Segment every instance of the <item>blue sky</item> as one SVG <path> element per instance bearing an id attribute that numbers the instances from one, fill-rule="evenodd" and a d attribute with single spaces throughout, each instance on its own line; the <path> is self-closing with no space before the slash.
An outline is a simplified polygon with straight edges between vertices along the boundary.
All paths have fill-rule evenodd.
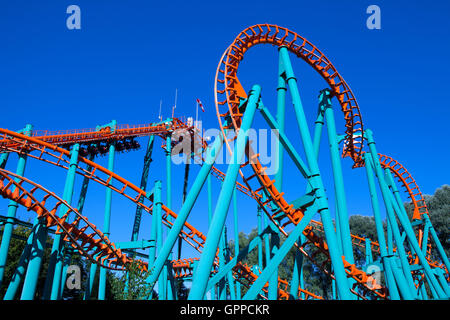
<path id="1" fill-rule="evenodd" d="M 229 1 L 225 2 L 175 1 L 168 2 L 130 1 L 3 1 L 0 5 L 0 104 L 2 108 L 1 127 L 16 130 L 31 122 L 35 129 L 57 130 L 95 127 L 115 119 L 120 123 L 138 124 L 156 121 L 161 98 L 164 117 L 170 116 L 176 87 L 178 91 L 177 116 L 195 116 L 195 98 L 203 100 L 206 110 L 201 116 L 205 128 L 217 127 L 213 91 L 215 70 L 221 54 L 243 28 L 258 23 L 271 23 L 289 28 L 308 39 L 327 55 L 350 86 L 359 102 L 365 127 L 373 130 L 378 150 L 398 160 L 411 172 L 424 193 L 431 194 L 440 186 L 450 182 L 450 173 L 447 168 L 450 151 L 447 126 L 450 119 L 448 96 L 450 65 L 450 5 L 448 1 L 304 1 Z M 251 49 L 242 64 L 239 75 L 246 91 L 255 83 L 262 85 L 265 104 L 274 110 L 277 64 L 277 51 L 269 45 Z M 369 214 L 371 209 L 363 170 L 351 170 L 351 162 L 343 160 L 349 214 Z M 317 107 L 318 92 L 325 87 L 325 82 L 301 61 L 293 61 L 307 117 L 313 123 Z M 118 196 L 114 196 L 111 231 L 113 241 L 124 241 L 130 238 L 134 207 Z M 26 174 L 53 191 L 62 194 L 65 173 L 35 161 L 28 161 Z M 117 155 L 115 171 L 138 185 L 143 155 L 142 151 Z M 92 184 L 85 213 L 99 228 L 103 222 L 104 190 Z M 256 204 L 239 194 L 240 229 L 249 232 L 255 225 L 254 213 Z M 204 191 L 189 221 L 202 231 L 207 232 L 205 196 Z M 66 25 L 66 7 L 76 3 L 81 9 L 81 30 L 67 30 Z M 376 3 L 381 9 L 381 30 L 366 29 L 366 7 Z M 150 180 L 164 179 L 163 154 L 158 140 Z M 320 163 L 325 182 L 332 188 L 326 136 L 324 131 Z M 180 207 L 183 167 L 174 167 L 174 210 Z M 294 173 L 285 179 L 286 198 L 293 200 L 302 194 L 296 183 L 299 175 Z M 291 117 L 287 121 L 290 136 L 295 145 L 301 148 L 295 120 Z M 150 219 L 143 220 L 142 237 L 148 239 Z M 337 127 L 343 130 L 341 114 L 336 107 Z M 265 127 L 260 117 L 255 120 L 255 127 Z M 20 212 L 20 218 L 29 219 L 30 213 Z M 215 198 L 220 184 L 215 183 Z M 14 171 L 13 160 L 7 168 Z M 4 205 L 1 214 L 6 213 L 6 201 Z M 287 164 L 288 171 L 294 167 Z"/>

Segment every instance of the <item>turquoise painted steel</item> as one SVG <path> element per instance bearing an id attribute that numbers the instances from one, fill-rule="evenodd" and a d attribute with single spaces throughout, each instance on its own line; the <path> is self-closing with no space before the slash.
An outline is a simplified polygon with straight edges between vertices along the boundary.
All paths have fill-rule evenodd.
<path id="1" fill-rule="evenodd" d="M 332 168 L 334 181 L 337 212 L 336 210 L 336 220 L 339 221 L 339 239 L 341 243 L 344 256 L 350 264 L 354 264 L 354 258 L 349 223 L 349 217 L 347 207 L 343 175 L 342 171 L 337 132 L 331 100 L 331 91 L 328 89 L 323 89 L 319 98 L 319 104 L 323 105 L 329 143 Z"/>
<path id="2" fill-rule="evenodd" d="M 425 223 L 429 226 L 428 228 L 431 235 L 438 251 L 441 259 L 448 271 L 450 270 L 450 264 L 449 259 L 446 254 L 444 249 L 438 237 L 434 228 L 431 223 L 429 216 L 427 214 L 423 214 L 422 217 L 425 221 Z"/>
<path id="3" fill-rule="evenodd" d="M 50 279 L 53 274 L 53 279 L 50 283 L 46 281 L 46 286 L 50 292 L 50 300 L 57 300 L 59 297 L 61 277 L 62 275 L 64 253 L 64 246 L 62 242 L 62 237 L 60 234 L 56 234 L 53 242 L 52 251 L 50 257 L 50 263 L 49 265 L 47 279 Z M 72 201 L 73 193 L 75 182 L 75 174 L 77 167 L 80 148 L 80 144 L 74 144 L 70 153 L 70 160 L 69 169 L 67 172 L 66 183 L 64 187 L 63 200 L 70 204 Z M 59 217 L 63 216 L 67 210 L 67 206 L 62 205 L 59 213 Z M 44 288 L 44 292 L 47 292 Z"/>
<path id="4" fill-rule="evenodd" d="M 371 246 L 371 240 L 368 238 L 366 238 L 365 241 L 365 258 L 366 266 L 367 266 L 373 263 L 373 258 Z"/>
<path id="5" fill-rule="evenodd" d="M 286 80 L 290 91 L 304 149 L 309 169 L 311 173 L 311 178 L 309 180 L 315 190 L 316 200 L 321 217 L 329 250 L 332 265 L 335 271 L 336 284 L 341 298 L 345 300 L 349 300 L 353 299 L 349 289 L 349 285 L 343 263 L 342 258 L 339 254 L 339 250 L 337 244 L 337 240 L 328 206 L 328 202 L 323 185 L 312 141 L 299 93 L 296 80 L 289 57 L 289 53 L 287 49 L 282 47 L 280 50 L 286 72 Z"/>
<path id="6" fill-rule="evenodd" d="M 300 156 L 295 149 L 292 144 L 283 132 L 279 130 L 279 126 L 273 117 L 270 112 L 261 102 L 258 107 L 263 117 L 266 121 L 272 130 L 279 133 L 278 137 L 281 144 L 283 145 L 284 149 L 290 157 L 292 161 L 293 161 L 297 168 L 305 178 L 311 177 L 311 172 L 303 161 Z"/>
<path id="7" fill-rule="evenodd" d="M 162 182 L 159 180 L 155 182 L 154 193 L 154 213 L 153 213 L 156 217 L 156 229 L 157 231 L 156 236 L 156 240 L 157 256 L 159 256 L 163 245 L 163 239 L 162 216 Z M 167 290 L 166 292 L 167 284 L 167 270 L 166 259 L 162 268 L 162 271 L 158 278 L 158 298 L 162 300 L 167 300 Z"/>
<path id="8" fill-rule="evenodd" d="M 285 130 L 285 113 L 286 95 L 287 89 L 286 85 L 286 81 L 283 75 L 285 71 L 284 72 L 283 60 L 280 54 L 279 57 L 279 63 L 277 95 L 277 106 L 276 121 L 278 125 L 278 131 L 284 134 Z M 283 181 L 283 165 L 284 151 L 281 144 L 279 139 L 276 144 L 276 156 L 277 170 L 275 176 L 275 181 L 274 185 L 276 189 L 280 192 L 282 191 Z"/>
<path id="9" fill-rule="evenodd" d="M 195 283 L 190 292 L 188 299 L 200 300 L 204 297 L 207 284 L 220 238 L 222 232 L 232 196 L 232 192 L 234 188 L 240 167 L 241 159 L 243 159 L 248 138 L 247 133 L 252 123 L 261 92 L 260 86 L 255 85 L 250 92 L 246 106 L 243 119 L 242 124 L 237 137 L 234 150 L 232 157 L 232 163 L 229 164 L 220 194 L 217 203 L 211 224 L 202 254 L 196 271 L 193 277 L 193 282 Z"/>
<path id="10" fill-rule="evenodd" d="M 391 216 L 393 215 L 392 208 L 390 202 L 386 202 L 388 199 L 388 192 L 386 184 L 384 183 L 384 177 L 378 158 L 378 154 L 372 152 L 365 154 L 365 166 L 368 171 L 369 189 L 371 193 L 372 203 L 374 214 L 376 220 L 378 237 L 381 250 L 387 247 L 384 243 L 384 233 L 382 237 L 379 229 L 383 230 L 381 225 L 381 220 L 378 219 L 379 213 L 379 208 L 377 203 L 377 209 L 375 210 L 374 198 L 376 198 L 376 194 L 375 183 L 373 179 L 373 173 L 374 169 L 377 177 L 385 204 L 387 216 L 386 220 L 388 227 L 387 237 L 388 239 L 387 245 L 388 249 L 388 253 L 382 253 L 390 263 L 383 264 L 388 276 L 390 275 L 390 268 L 394 278 L 388 279 L 389 289 L 393 288 L 393 283 L 392 279 L 394 279 L 404 299 L 413 299 L 413 281 L 409 270 L 409 266 L 396 223 L 393 227 Z M 394 256 L 393 251 L 392 236 L 395 238 L 398 248 L 397 254 L 399 254 L 402 266 L 402 276 L 400 276 L 393 259 Z M 373 143 L 367 136 L 369 148 Z M 405 277 L 406 272 L 409 272 L 409 277 Z M 376 160 L 374 162 L 374 156 Z"/>
<path id="11" fill-rule="evenodd" d="M 5 222 L 3 232 L 2 239 L 0 247 L 0 285 L 2 284 L 5 270 L 6 266 L 7 257 L 11 239 L 14 226 L 14 220 L 18 207 L 18 203 L 11 200 L 8 205 L 7 218 Z M 22 176 L 24 174 L 27 157 L 26 153 L 21 153 L 18 160 L 16 172 L 17 175 Z M 32 129 L 32 124 L 27 124 L 24 130 L 24 134 L 30 136 Z M 5 165 L 7 158 L 6 156 L 2 159 L 3 161 L 2 165 Z"/>
<path id="12" fill-rule="evenodd" d="M 34 298 L 43 256 L 46 244 L 48 232 L 44 222 L 37 219 L 35 221 L 35 227 L 30 236 L 31 240 L 31 247 L 27 257 L 28 265 L 26 269 L 26 273 L 22 291 L 21 296 L 21 300 L 33 300 Z"/>
<path id="13" fill-rule="evenodd" d="M 4 153 L 0 155 L 0 168 L 3 169 L 5 168 L 10 153 Z"/>
<path id="14" fill-rule="evenodd" d="M 308 225 L 312 218 L 316 214 L 315 205 L 307 209 L 303 217 L 286 239 L 281 246 L 277 252 L 266 267 L 243 297 L 244 300 L 251 300 L 255 299 L 258 294 L 274 272 L 278 267 L 281 262 L 297 240 L 304 229 Z"/>
<path id="15" fill-rule="evenodd" d="M 303 254 L 298 250 L 296 250 L 294 260 L 294 265 L 292 273 L 292 278 L 290 288 L 290 294 L 292 297 L 292 299 L 298 299 L 298 291 L 299 285 L 301 288 L 305 288 L 304 282 L 303 269 Z M 299 238 L 296 242 L 300 244 L 305 242 L 305 237 L 301 234 Z M 303 301 L 305 298 L 305 296 L 303 292 L 302 292 L 300 297 Z"/>
<path id="16" fill-rule="evenodd" d="M 230 261 L 224 265 L 222 269 L 218 272 L 209 280 L 206 291 L 210 290 L 217 282 L 229 273 L 236 264 L 240 262 L 253 250 L 257 247 L 261 246 L 263 238 L 270 230 L 266 228 L 262 233 L 259 233 L 257 237 L 256 237 L 244 248 Z"/>
<path id="17" fill-rule="evenodd" d="M 270 277 L 269 282 L 268 299 L 271 300 L 277 300 L 278 298 L 278 268 L 275 268 L 272 273 Z M 271 234 L 270 241 L 270 245 L 271 261 L 273 260 L 275 256 L 279 249 L 280 241 L 278 230 L 277 230 Z"/>
<path id="18" fill-rule="evenodd" d="M 153 270 L 147 279 L 147 283 L 155 283 L 166 261 L 169 257 L 169 255 L 174 246 L 183 227 L 194 205 L 207 178 L 210 177 L 210 172 L 215 161 L 219 154 L 223 144 L 223 138 L 217 136 L 212 146 L 207 149 L 205 161 L 192 186 L 181 209 L 178 214 L 177 218 L 174 222 L 164 242 L 156 260 L 152 265 Z M 208 187 L 209 193 L 208 199 L 210 199 L 211 190 Z M 210 184 L 210 180 L 208 180 L 208 185 Z"/>
<path id="19" fill-rule="evenodd" d="M 61 234 L 56 234 L 53 243 L 45 286 L 44 291 L 44 299 L 57 300 L 59 296 L 61 275 L 62 275 L 63 253 L 63 246 Z M 67 172 L 66 181 L 63 194 L 63 200 L 70 204 L 72 200 L 75 180 L 75 175 L 77 167 L 80 144 L 74 144 L 70 153 L 71 157 L 70 158 L 69 168 Z M 67 209 L 66 205 L 61 205 L 58 216 L 61 217 L 66 213 Z"/>
<path id="20" fill-rule="evenodd" d="M 313 142 L 313 146 L 316 158 L 317 159 L 318 159 L 320 147 L 321 139 L 324 123 L 324 107 L 323 105 L 319 103 L 317 115 L 317 117 L 315 121 L 314 131 Z M 321 95 L 322 94 L 319 94 L 319 99 Z"/>
<path id="21" fill-rule="evenodd" d="M 38 224 L 38 219 L 36 218 L 33 224 L 32 230 L 30 235 L 27 239 L 27 242 L 19 260 L 18 266 L 16 268 L 8 287 L 3 300 L 13 300 L 22 281 L 26 271 L 30 252 L 33 244 L 33 238 L 32 234 L 33 234 Z M 25 286 L 23 290 L 27 290 Z"/>
<path id="22" fill-rule="evenodd" d="M 112 207 L 112 191 L 110 188 L 106 188 L 105 195 L 105 203 L 104 218 L 103 229 L 102 231 L 105 236 L 109 238 L 110 232 L 111 209 Z M 107 269 L 103 267 L 100 267 L 99 285 L 98 294 L 98 300 L 105 300 L 106 294 Z M 115 150 L 116 150 L 115 144 L 114 142 L 109 145 L 108 160 L 108 164 L 107 169 L 112 172 L 114 171 Z M 114 119 L 110 125 L 113 132 L 116 127 L 117 123 Z"/>
<path id="23" fill-rule="evenodd" d="M 167 183 L 166 190 L 166 205 L 170 210 L 172 207 L 172 163 L 171 159 L 172 147 L 172 138 L 170 134 L 166 138 L 166 185 Z M 167 282 L 164 286 L 164 295 L 167 300 L 174 300 L 174 296 L 175 294 L 172 290 L 172 285 L 171 287 L 170 279 L 167 277 L 169 272 L 168 264 L 169 262 L 167 262 L 164 268 L 164 273 L 166 276 Z M 168 258 L 170 262 L 173 259 L 173 253 L 174 252 L 170 251 Z M 169 216 L 168 219 L 170 221 L 173 219 Z"/>
<path id="24" fill-rule="evenodd" d="M 151 135 L 148 140 L 146 152 L 144 158 L 144 164 L 140 184 L 140 189 L 145 190 L 147 189 L 147 184 L 150 166 L 152 160 L 152 156 L 154 140 L 155 136 Z M 141 221 L 142 213 L 142 206 L 137 205 L 136 209 L 131 238 L 131 241 L 135 241 L 138 239 Z M 138 202 L 143 202 L 145 197 L 141 196 Z"/>
<path id="25" fill-rule="evenodd" d="M 240 251 L 239 244 L 239 234 L 238 215 L 237 194 L 236 188 L 235 190 L 234 188 L 233 195 L 233 204 L 234 224 L 234 235 L 235 239 L 234 244 L 234 250 L 236 256 Z M 236 298 L 237 300 L 241 300 L 241 290 L 240 283 L 236 281 Z M 230 271 L 229 275 L 230 274 L 232 276 Z M 233 283 L 234 281 L 230 282 Z"/>
<path id="26" fill-rule="evenodd" d="M 394 209 L 397 214 L 397 216 L 411 244 L 417 255 L 429 282 L 430 286 L 433 286 L 440 298 L 447 298 L 445 293 L 434 276 L 419 246 L 408 218 L 404 216 L 402 211 L 398 207 L 391 194 L 388 189 L 387 183 L 385 182 L 383 172 L 377 156 L 377 153 L 371 130 L 366 130 L 368 144 L 375 164 L 375 168 L 384 200 L 386 204 L 389 220 L 393 228 L 393 234 L 396 241 L 397 247 L 405 276 L 413 294 L 415 290 L 410 271 L 409 264 L 405 267 L 405 259 L 407 264 L 406 256 L 404 256 L 404 249 L 402 245 L 398 228 L 394 215 Z"/>
<path id="27" fill-rule="evenodd" d="M 279 132 L 285 133 L 285 114 L 286 94 L 287 90 L 285 77 L 283 77 L 284 71 L 283 60 L 280 54 L 279 57 L 278 85 L 277 90 L 277 109 L 276 118 Z M 277 148 L 276 156 L 277 170 L 275 176 L 275 180 L 274 187 L 280 192 L 282 192 L 283 186 L 283 167 L 284 151 L 279 140 L 278 139 L 276 144 Z M 278 299 L 278 268 L 273 273 L 269 281 L 269 288 L 268 297 L 270 300 L 274 300 Z M 279 232 L 278 230 L 270 236 L 270 248 L 272 256 L 277 252 L 280 244 L 280 239 Z"/>

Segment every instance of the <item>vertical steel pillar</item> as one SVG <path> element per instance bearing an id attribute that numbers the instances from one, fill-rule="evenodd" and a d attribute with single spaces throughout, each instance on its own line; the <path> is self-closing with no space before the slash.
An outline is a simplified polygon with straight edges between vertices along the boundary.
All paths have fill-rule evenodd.
<path id="1" fill-rule="evenodd" d="M 251 300 L 255 299 L 257 295 L 271 276 L 271 275 L 278 267 L 281 262 L 297 240 L 316 212 L 315 206 L 307 208 L 304 216 L 289 235 L 266 267 L 260 275 L 249 289 L 243 298 L 245 300 Z"/>
<path id="2" fill-rule="evenodd" d="M 225 258 L 225 237 L 227 229 L 225 225 L 221 232 L 221 237 L 219 243 L 219 271 L 223 270 Z M 218 296 L 219 294 L 219 300 L 224 300 L 226 299 L 227 291 L 227 287 L 226 276 L 220 279 L 219 284 L 219 291 Z"/>
<path id="3" fill-rule="evenodd" d="M 83 298 L 83 300 L 90 300 L 92 291 L 94 284 L 95 277 L 97 270 L 97 266 L 95 263 L 91 263 L 89 269 L 89 273 L 87 281 L 86 289 Z"/>
<path id="4" fill-rule="evenodd" d="M 172 148 L 171 143 L 172 141 L 170 133 L 166 138 L 166 169 L 167 179 L 166 186 L 167 184 L 166 190 L 167 194 L 166 199 L 167 206 L 170 210 L 172 207 L 172 179 L 171 158 Z M 171 286 L 168 282 L 166 285 L 166 294 L 168 300 L 173 300 L 175 293 L 171 291 Z M 172 260 L 173 255 L 171 250 L 169 256 L 169 260 L 167 263 Z M 167 274 L 169 270 L 166 265 L 164 272 Z M 170 221 L 171 219 L 169 216 L 168 218 Z M 167 281 L 169 282 L 168 278 L 166 277 Z"/>
<path id="5" fill-rule="evenodd" d="M 207 187 L 208 207 L 208 228 L 210 227 L 212 220 L 213 211 L 212 204 L 212 188 L 211 177 L 211 173 L 209 172 L 207 176 Z M 210 293 L 213 299 L 217 299 L 216 292 L 216 286 L 212 286 Z M 216 142 L 218 138 L 219 139 L 223 142 L 223 138 L 222 136 L 218 136 L 217 138 L 216 136 Z"/>
<path id="6" fill-rule="evenodd" d="M 352 265 L 354 262 L 352 243 L 350 234 L 349 219 L 347 208 L 344 184 L 339 149 L 339 138 L 337 134 L 334 116 L 331 101 L 331 92 L 328 88 L 321 91 L 320 98 L 320 102 L 323 106 L 324 110 L 329 142 L 331 159 L 335 189 L 337 212 L 336 210 L 337 218 L 339 221 L 340 239 L 338 239 L 342 245 L 343 253 L 346 259 Z"/>
<path id="7" fill-rule="evenodd" d="M 0 249 L 0 287 L 2 283 L 6 266 L 7 257 L 11 239 L 14 227 L 14 219 L 16 215 L 18 207 L 18 203 L 12 200 L 8 204 L 7 218 L 5 222 Z M 25 169 L 26 161 L 27 157 L 26 153 L 20 153 L 17 165 L 16 174 L 20 176 L 23 176 Z M 24 135 L 30 136 L 32 129 L 32 124 L 26 124 Z M 1 165 L 6 165 L 7 156 L 3 156 Z M 19 181 L 18 178 L 14 180 Z"/>
<path id="8" fill-rule="evenodd" d="M 396 209 L 396 204 L 392 201 L 386 181 L 385 182 L 383 172 L 379 161 L 378 156 L 373 138 L 372 130 L 366 130 L 366 134 L 370 150 L 375 167 L 384 201 L 385 201 L 389 219 L 392 225 L 393 233 L 397 246 L 405 276 L 411 289 L 411 293 L 413 294 L 415 290 L 409 266 L 403 246 L 393 210 L 397 211 L 397 216 L 401 223 L 407 236 L 421 263 L 430 285 L 434 287 L 439 297 L 443 298 L 447 297 L 444 291 L 442 290 L 421 250 L 413 231 L 411 225 L 407 219 L 397 207 Z"/>
<path id="9" fill-rule="evenodd" d="M 204 297 L 210 273 L 225 222 L 231 199 L 233 190 L 236 182 L 240 167 L 241 160 L 243 159 L 248 139 L 248 131 L 251 126 L 261 92 L 261 86 L 255 85 L 250 92 L 243 118 L 242 124 L 237 137 L 231 163 L 228 167 L 227 171 L 219 197 L 205 244 L 204 250 L 202 254 L 193 278 L 194 285 L 191 290 L 188 299 L 200 300 Z"/>
<path id="10" fill-rule="evenodd" d="M 371 247 L 371 241 L 369 238 L 365 238 L 365 255 L 366 267 L 371 264 L 373 263 L 373 259 Z"/>
<path id="11" fill-rule="evenodd" d="M 154 194 L 154 211 L 153 213 L 156 217 L 156 231 L 157 229 L 156 238 L 156 243 L 157 253 L 158 259 L 161 254 L 161 250 L 163 243 L 162 215 L 162 184 L 160 180 L 155 181 Z M 167 284 L 167 270 L 166 259 L 164 259 L 164 264 L 162 268 L 162 272 L 158 278 L 158 294 L 159 300 L 166 300 L 167 296 L 166 286 Z"/>
<path id="12" fill-rule="evenodd" d="M 61 234 L 56 234 L 53 243 L 44 290 L 44 299 L 56 300 L 58 298 L 62 268 L 62 254 L 63 246 Z M 63 195 L 63 200 L 70 204 L 72 199 L 75 181 L 75 175 L 78 162 L 79 148 L 79 144 L 74 144 L 70 153 L 70 160 Z M 64 205 L 61 205 L 59 212 L 59 217 L 63 216 L 66 212 L 68 208 Z"/>
<path id="13" fill-rule="evenodd" d="M 5 168 L 10 153 L 8 152 L 9 153 L 5 153 L 1 154 L 0 159 L 0 168 L 3 169 Z"/>
<path id="14" fill-rule="evenodd" d="M 208 178 L 208 206 L 211 202 L 211 190 L 210 171 L 216 159 L 219 154 L 223 144 L 223 137 L 216 137 L 212 147 L 208 148 L 205 161 L 198 174 L 185 200 L 185 201 L 164 242 L 160 248 L 156 261 L 152 264 L 153 268 L 152 272 L 147 279 L 147 283 L 154 283 L 160 274 L 165 262 L 169 257 L 169 255 L 178 238 L 181 231 L 190 213 L 207 178 Z"/>
<path id="15" fill-rule="evenodd" d="M 152 160 L 152 154 L 155 135 L 150 135 L 148 141 L 146 153 L 144 157 L 144 164 L 140 184 L 140 188 L 146 191 L 150 165 Z M 142 207 L 137 204 L 135 215 L 132 232 L 131 241 L 137 241 L 138 239 L 142 213 Z M 138 202 L 143 202 L 145 197 L 141 196 Z"/>
<path id="16" fill-rule="evenodd" d="M 27 242 L 25 247 L 22 253 L 17 267 L 11 279 L 4 297 L 4 300 L 13 300 L 22 281 L 26 270 L 32 245 L 33 245 L 33 235 L 38 224 L 38 218 L 36 218 L 33 225 L 30 236 L 27 238 Z"/>
<path id="17" fill-rule="evenodd" d="M 110 188 L 106 188 L 105 195 L 105 206 L 104 217 L 103 232 L 106 237 L 109 237 L 110 233 L 110 221 L 111 217 L 112 197 L 112 191 Z M 100 271 L 99 283 L 98 298 L 100 300 L 105 300 L 106 289 L 107 273 L 107 269 L 101 266 Z M 108 165 L 107 169 L 112 172 L 114 171 L 115 147 L 115 143 L 112 141 L 109 147 L 108 158 Z M 116 120 L 112 120 L 111 125 L 111 131 L 115 131 L 117 123 Z"/>
<path id="18" fill-rule="evenodd" d="M 449 259 L 446 254 L 444 249 L 437 235 L 435 230 L 432 225 L 429 216 L 426 214 L 422 214 L 422 218 L 426 221 L 425 222 L 429 227 L 429 231 L 431 235 L 439 253 L 442 261 L 446 267 L 449 272 L 450 270 L 450 264 Z"/>
<path id="19" fill-rule="evenodd" d="M 374 177 L 373 159 L 370 153 L 365 153 L 364 156 L 367 180 L 368 181 L 369 191 L 371 199 L 372 207 L 380 250 L 381 261 L 385 272 L 385 276 L 391 299 L 398 300 L 400 297 L 394 276 L 394 271 L 390 264 L 393 257 L 392 245 L 390 242 L 389 231 L 388 234 L 388 245 L 386 243 L 383 225 L 380 212 L 380 208 Z M 390 224 L 388 224 L 389 228 L 390 231 Z M 406 295 L 408 290 L 406 290 Z"/>
<path id="20" fill-rule="evenodd" d="M 328 203 L 315 154 L 313 144 L 304 112 L 297 85 L 297 81 L 295 77 L 289 57 L 289 53 L 286 47 L 281 47 L 279 50 L 282 57 L 286 73 L 286 78 L 293 102 L 294 108 L 309 169 L 312 175 L 309 180 L 315 189 L 316 199 L 324 228 L 326 240 L 329 247 L 330 258 L 335 272 L 336 281 L 341 299 L 349 300 L 353 298 L 349 289 L 349 284 L 347 280 L 347 276 L 344 268 L 342 258 L 339 254 L 336 235 L 329 210 Z"/>
<path id="21" fill-rule="evenodd" d="M 39 277 L 39 273 L 46 244 L 47 235 L 48 235 L 46 226 L 44 221 L 36 218 L 34 227 L 30 236 L 31 247 L 28 253 L 23 252 L 29 256 L 26 259 L 28 263 L 24 282 L 21 296 L 21 300 L 32 300 L 34 299 L 37 283 Z"/>
<path id="22" fill-rule="evenodd" d="M 234 224 L 234 228 L 235 244 L 234 248 L 235 256 L 237 256 L 240 251 L 239 242 L 239 236 L 238 215 L 237 194 L 236 187 L 233 192 L 233 204 Z M 241 291 L 240 284 L 237 280 L 236 283 L 236 299 L 239 300 L 241 299 Z M 233 279 L 232 277 L 231 275 L 231 279 Z"/>
<path id="23" fill-rule="evenodd" d="M 275 268 L 269 280 L 269 284 L 268 297 L 269 300 L 277 300 L 278 296 L 278 268 Z M 271 262 L 274 258 L 274 257 L 278 251 L 278 249 L 280 244 L 280 240 L 278 232 L 274 231 L 271 235 L 270 240 L 270 244 Z"/>

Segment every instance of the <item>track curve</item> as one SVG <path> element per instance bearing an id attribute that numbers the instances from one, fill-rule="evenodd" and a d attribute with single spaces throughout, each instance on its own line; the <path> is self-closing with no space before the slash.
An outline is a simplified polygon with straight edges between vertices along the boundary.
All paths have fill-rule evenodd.
<path id="1" fill-rule="evenodd" d="M 279 47 L 283 46 L 307 63 L 316 70 L 329 85 L 333 93 L 339 101 L 345 120 L 345 128 L 346 141 L 342 156 L 350 156 L 353 160 L 356 167 L 363 163 L 362 154 L 364 135 L 363 125 L 359 108 L 357 101 L 351 89 L 327 57 L 315 46 L 307 40 L 289 29 L 270 24 L 258 24 L 247 28 L 239 34 L 225 52 L 221 59 L 216 72 L 215 89 L 216 110 L 219 117 L 219 125 L 224 133 L 224 127 L 220 119 L 230 115 L 234 129 L 238 130 L 240 126 L 239 97 L 245 97 L 246 94 L 239 81 L 237 74 L 239 63 L 243 60 L 245 51 L 258 44 L 269 44 Z M 224 113 L 219 106 L 228 105 L 228 111 Z M 224 96 L 220 101 L 219 95 Z"/>

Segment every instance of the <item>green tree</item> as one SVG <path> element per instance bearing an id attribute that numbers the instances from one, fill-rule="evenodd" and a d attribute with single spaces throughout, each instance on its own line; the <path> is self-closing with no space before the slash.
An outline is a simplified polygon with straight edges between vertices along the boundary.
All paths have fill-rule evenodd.
<path id="1" fill-rule="evenodd" d="M 110 288 L 110 295 L 111 299 L 116 300 L 142 300 L 147 299 L 152 291 L 152 288 L 150 284 L 146 282 L 149 272 L 141 270 L 140 265 L 134 261 L 129 267 L 127 272 L 122 272 L 121 276 L 110 274 L 111 285 Z"/>

